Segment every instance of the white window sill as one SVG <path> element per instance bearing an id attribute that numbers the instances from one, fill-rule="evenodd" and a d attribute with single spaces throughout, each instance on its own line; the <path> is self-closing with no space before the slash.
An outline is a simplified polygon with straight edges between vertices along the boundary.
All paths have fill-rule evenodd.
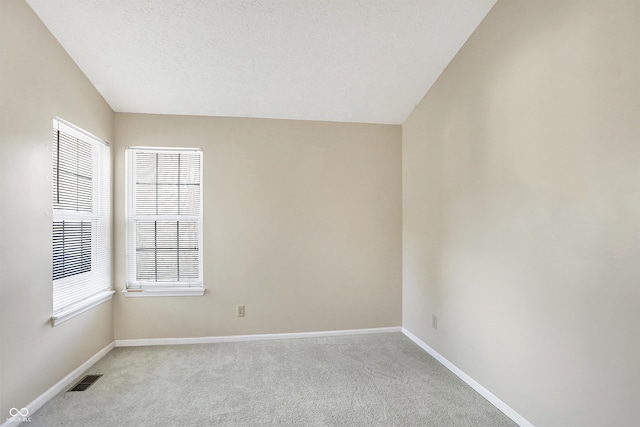
<path id="1" fill-rule="evenodd" d="M 205 289 L 201 287 L 195 287 L 191 288 L 183 287 L 176 287 L 174 288 L 159 288 L 155 289 L 151 288 L 139 289 L 125 289 L 120 292 L 126 297 L 154 297 L 197 296 L 204 296 Z"/>
<path id="2" fill-rule="evenodd" d="M 54 314 L 51 319 L 52 321 L 52 326 L 56 326 L 78 315 L 111 299 L 115 291 L 113 290 L 110 290 L 101 292 L 86 299 L 70 306 Z"/>

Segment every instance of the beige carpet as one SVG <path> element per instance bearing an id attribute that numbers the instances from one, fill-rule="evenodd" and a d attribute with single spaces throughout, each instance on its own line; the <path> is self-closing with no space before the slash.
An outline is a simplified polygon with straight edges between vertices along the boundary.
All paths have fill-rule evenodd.
<path id="1" fill-rule="evenodd" d="M 401 333 L 210 344 L 128 348 L 117 348 L 86 372 L 104 376 L 85 392 L 62 392 L 32 416 L 30 426 L 94 426 L 98 427 L 123 426 L 463 426 L 516 426 L 513 422 Z"/>

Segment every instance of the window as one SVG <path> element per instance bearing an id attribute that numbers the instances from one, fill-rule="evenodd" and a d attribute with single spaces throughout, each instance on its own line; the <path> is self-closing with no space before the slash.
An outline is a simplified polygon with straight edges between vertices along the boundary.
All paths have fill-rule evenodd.
<path id="1" fill-rule="evenodd" d="M 127 148 L 126 153 L 126 170 L 127 202 L 126 209 L 127 231 L 127 283 L 126 296 L 180 296 L 203 295 L 202 264 L 202 151 L 197 149 L 139 148 Z"/>
<path id="2" fill-rule="evenodd" d="M 108 144 L 80 129 L 58 118 L 54 118 L 52 147 L 53 207 L 52 235 L 53 269 L 53 325 L 58 324 L 111 298 L 110 223 L 110 152 Z"/>

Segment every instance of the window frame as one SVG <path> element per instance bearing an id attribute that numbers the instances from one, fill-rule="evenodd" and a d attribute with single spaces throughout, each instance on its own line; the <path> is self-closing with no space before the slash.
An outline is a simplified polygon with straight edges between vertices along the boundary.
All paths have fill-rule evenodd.
<path id="1" fill-rule="evenodd" d="M 203 150 L 199 148 L 130 146 L 125 148 L 125 221 L 126 235 L 125 239 L 126 253 L 126 285 L 122 292 L 125 297 L 175 296 L 201 296 L 205 293 L 203 274 Z M 146 153 L 157 154 L 161 153 L 184 154 L 191 154 L 198 153 L 200 174 L 199 179 L 199 213 L 190 215 L 178 214 L 169 215 L 165 214 L 156 215 L 140 214 L 136 213 L 136 157 L 137 153 Z M 175 282 L 163 281 L 146 281 L 136 280 L 137 267 L 136 256 L 137 249 L 136 242 L 136 221 L 189 221 L 197 223 L 198 245 L 198 279 Z"/>
<path id="2" fill-rule="evenodd" d="M 111 152 L 109 144 L 86 131 L 54 115 L 53 120 L 53 133 L 64 132 L 66 136 L 80 140 L 91 145 L 92 161 L 91 177 L 92 185 L 92 207 L 90 212 L 67 209 L 57 206 L 52 198 L 52 239 L 54 239 L 53 224 L 62 221 L 76 222 L 85 221 L 91 222 L 91 270 L 59 278 L 54 280 L 53 269 L 55 267 L 53 246 L 52 242 L 52 326 L 56 326 L 86 311 L 111 299 L 115 291 L 112 289 L 111 258 L 111 184 L 112 180 L 111 169 Z M 54 148 L 58 147 L 52 141 L 52 189 L 54 196 L 59 189 L 60 178 L 59 174 L 53 175 Z M 55 158 L 60 162 L 59 151 Z M 81 297 L 73 297 L 74 294 L 84 295 Z M 56 142 L 60 145 L 60 138 Z"/>

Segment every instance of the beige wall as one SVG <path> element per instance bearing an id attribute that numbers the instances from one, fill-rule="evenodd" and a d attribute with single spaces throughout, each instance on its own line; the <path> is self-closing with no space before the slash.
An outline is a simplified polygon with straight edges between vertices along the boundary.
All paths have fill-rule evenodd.
<path id="1" fill-rule="evenodd" d="M 640 1 L 532 1 L 499 1 L 403 126 L 403 325 L 537 426 L 632 426 L 640 419 L 640 214 Z M 439 315 L 439 329 L 431 329 L 431 314 Z"/>
<path id="2" fill-rule="evenodd" d="M 112 138 L 113 112 L 25 2 L 17 0 L 1 0 L 0 6 L 0 211 L 0 423 L 9 417 L 9 408 L 22 408 L 113 340 L 112 302 L 106 303 L 53 328 L 50 323 L 52 312 L 52 283 L 51 222 L 52 210 L 51 137 L 53 116 L 57 115 L 108 141 Z"/>
<path id="3" fill-rule="evenodd" d="M 116 113 L 115 118 L 115 266 L 116 288 L 125 287 L 124 206 L 124 150 L 126 146 L 174 146 L 201 147 L 204 151 L 204 280 L 206 291 L 204 297 L 171 297 L 125 298 L 119 291 L 115 299 L 115 339 L 212 336 L 313 331 L 400 326 L 401 320 L 401 126 L 274 120 L 128 114 Z M 246 318 L 235 318 L 236 304 L 246 304 Z"/>

